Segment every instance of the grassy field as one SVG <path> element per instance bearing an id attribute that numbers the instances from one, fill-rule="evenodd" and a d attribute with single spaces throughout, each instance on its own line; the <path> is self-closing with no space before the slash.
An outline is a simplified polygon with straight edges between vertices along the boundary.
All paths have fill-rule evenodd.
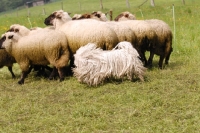
<path id="1" fill-rule="evenodd" d="M 182 5 L 181 0 L 168 0 L 166 3 L 165 0 L 155 1 L 157 6 L 153 8 L 149 6 L 149 2 L 145 4 L 139 9 L 137 6 L 141 4 L 141 0 L 129 0 L 131 9 L 127 9 L 125 1 L 115 0 L 108 0 L 102 3 L 104 7 L 103 11 L 106 12 L 112 9 L 114 17 L 123 11 L 127 10 L 133 12 L 138 19 L 147 19 L 154 18 L 161 19 L 169 24 L 174 34 L 173 46 L 174 50 L 171 56 L 169 64 L 163 70 L 157 69 L 158 57 L 155 56 L 152 69 L 147 70 L 145 77 L 145 82 L 136 82 L 124 81 L 121 83 L 114 81 L 107 82 L 99 87 L 89 87 L 85 84 L 81 84 L 73 77 L 67 77 L 64 82 L 54 81 L 50 81 L 44 78 L 36 77 L 33 71 L 26 80 L 24 85 L 18 85 L 17 82 L 20 76 L 20 70 L 17 64 L 14 65 L 14 71 L 18 79 L 11 79 L 11 76 L 6 67 L 0 69 L 0 132 L 5 133 L 28 133 L 32 132 L 49 133 L 64 133 L 68 132 L 73 133 L 81 133 L 98 132 L 115 133 L 119 132 L 128 133 L 158 133 L 162 132 L 179 133 L 196 133 L 200 132 L 200 63 L 200 27 L 199 23 L 200 19 L 200 2 L 196 0 L 186 1 L 186 5 Z M 30 27 L 27 17 L 27 13 L 28 9 L 23 9 L 0 14 L 0 33 L 4 33 L 11 24 L 18 23 Z M 74 13 L 82 13 L 100 10 L 99 1 L 93 0 L 82 0 L 79 5 L 79 0 L 63 0 L 63 7 L 66 11 Z M 61 1 L 29 9 L 32 26 L 39 26 L 44 27 L 43 20 L 52 12 L 61 8 Z M 175 30 L 172 12 L 172 5 L 175 4 Z M 42 12 L 45 7 L 46 15 L 42 15 Z"/>

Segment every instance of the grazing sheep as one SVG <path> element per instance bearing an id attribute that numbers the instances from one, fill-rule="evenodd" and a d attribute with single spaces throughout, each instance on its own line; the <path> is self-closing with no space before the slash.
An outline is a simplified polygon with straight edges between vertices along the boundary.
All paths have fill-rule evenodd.
<path id="1" fill-rule="evenodd" d="M 0 49 L 0 68 L 5 67 L 3 66 L 7 66 L 9 71 L 10 71 L 10 72 L 12 76 L 12 78 L 15 78 L 15 74 L 13 73 L 12 68 L 13 64 L 16 63 L 15 59 L 7 53 L 5 49 Z M 0 42 L 4 41 L 2 39 L 1 38 Z"/>
<path id="2" fill-rule="evenodd" d="M 58 72 L 60 77 L 60 81 L 64 80 L 64 73 L 62 72 L 62 68 L 68 65 L 69 57 L 69 52 L 67 42 L 67 40 L 64 34 L 64 33 L 58 31 L 48 30 L 40 30 L 35 34 L 30 34 L 26 36 L 20 36 L 19 34 L 12 32 L 8 32 L 1 36 L 4 41 L 1 42 L 0 47 L 1 48 L 5 48 L 5 50 L 15 58 L 17 63 L 18 63 L 22 71 L 21 79 L 17 82 L 20 84 L 24 84 L 24 79 L 27 77 L 30 65 L 46 65 L 50 64 L 54 66 L 58 69 Z"/>
<path id="3" fill-rule="evenodd" d="M 123 12 L 118 15 L 114 20 L 117 21 L 132 20 L 136 20 L 135 14 L 134 16 L 132 13 L 131 13 L 127 11 L 125 12 Z"/>
<path id="4" fill-rule="evenodd" d="M 95 44 L 91 43 L 88 44 L 79 48 L 74 56 L 75 58 L 75 66 L 77 66 L 73 69 L 74 75 L 78 80 L 80 82 L 88 84 L 90 86 L 96 86 L 104 82 L 105 79 L 110 78 L 119 79 L 123 79 L 128 78 L 126 79 L 132 80 L 134 76 L 138 77 L 141 81 L 144 81 L 144 77 L 143 77 L 146 69 L 147 68 L 143 67 L 143 64 L 139 58 L 139 53 L 135 50 L 130 42 L 120 42 L 116 47 L 111 50 L 105 51 L 104 51 L 96 46 Z"/>
<path id="5" fill-rule="evenodd" d="M 37 31 L 40 30 L 45 30 L 43 29 L 49 30 L 47 29 L 52 30 L 50 29 L 54 30 L 54 27 L 47 27 L 45 28 L 35 27 L 31 29 L 29 29 L 26 27 L 22 25 L 18 24 L 14 24 L 12 25 L 11 25 L 9 30 L 6 32 L 14 32 L 22 36 L 26 36 L 30 34 L 37 34 Z M 37 75 L 46 75 L 45 70 L 46 69 L 51 72 L 52 70 L 52 68 L 46 65 L 47 66 L 37 65 L 33 65 L 35 66 L 31 66 L 29 71 L 30 73 L 33 68 L 35 71 L 38 71 Z"/>

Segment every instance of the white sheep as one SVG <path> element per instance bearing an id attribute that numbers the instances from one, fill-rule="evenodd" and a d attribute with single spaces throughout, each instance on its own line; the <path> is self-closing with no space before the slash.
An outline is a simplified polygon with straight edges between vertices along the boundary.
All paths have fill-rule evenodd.
<path id="1" fill-rule="evenodd" d="M 27 77 L 30 65 L 46 65 L 50 64 L 54 66 L 58 69 L 58 71 L 60 78 L 61 82 L 64 78 L 64 74 L 62 71 L 63 67 L 67 66 L 69 61 L 69 52 L 67 42 L 67 40 L 63 32 L 51 30 L 40 30 L 35 34 L 30 34 L 26 36 L 20 36 L 19 34 L 12 32 L 8 32 L 3 35 L 4 41 L 1 42 L 0 47 L 1 48 L 5 48 L 7 52 L 13 56 L 16 60 L 16 61 L 19 65 L 22 71 L 21 79 L 17 83 L 22 84 L 24 83 L 24 79 Z"/>
<path id="2" fill-rule="evenodd" d="M 131 35 L 126 33 L 131 33 L 129 32 L 125 33 L 127 32 L 125 31 L 132 30 L 132 35 L 133 41 L 132 43 L 133 45 L 137 50 L 138 51 L 142 61 L 144 61 L 145 65 L 149 65 L 145 56 L 145 52 L 150 49 L 150 45 L 154 45 L 156 38 L 156 33 L 148 23 L 142 20 L 135 20 L 133 21 L 120 21 L 120 23 L 117 23 L 113 21 L 106 21 L 114 30 L 118 36 L 119 40 L 122 41 L 129 41 L 130 43 L 130 39 Z M 97 12 L 94 13 L 96 14 L 86 15 L 88 20 L 89 16 L 92 19 L 100 20 L 101 21 L 106 20 L 105 18 L 105 14 L 99 11 Z M 129 14 L 127 15 L 130 17 L 124 17 L 128 20 L 129 19 L 134 19 L 134 15 L 130 15 L 132 14 L 128 12 L 124 12 L 123 15 Z M 77 19 L 82 19 L 86 16 L 81 16 L 79 15 Z M 126 29 L 125 27 L 126 25 Z M 122 18 L 122 15 L 121 16 Z M 122 27 L 124 28 L 121 28 Z M 125 39 L 127 40 L 124 40 Z"/>
<path id="3" fill-rule="evenodd" d="M 118 40 L 116 33 L 108 26 L 105 23 L 94 20 L 87 19 L 87 20 L 79 20 L 72 21 L 72 18 L 67 14 L 69 13 L 62 11 L 64 10 L 60 10 L 54 12 L 46 18 L 44 23 L 47 25 L 51 25 L 55 26 L 56 30 L 59 30 L 64 32 L 65 33 L 68 40 L 68 44 L 70 49 L 73 55 L 81 46 L 87 45 L 85 44 L 90 43 L 96 43 L 98 47 L 108 50 L 109 50 L 116 46 L 119 41 Z"/>
<path id="4" fill-rule="evenodd" d="M 172 44 L 172 39 L 173 37 L 172 32 L 168 24 L 161 20 L 155 19 L 149 19 L 151 20 L 146 20 L 147 23 L 151 25 L 151 26 L 154 30 L 157 36 L 155 45 L 152 45 L 150 51 L 150 56 L 148 60 L 148 65 L 151 66 L 152 66 L 152 63 L 154 54 L 159 55 L 160 57 L 159 62 L 159 66 L 162 70 L 163 66 L 163 62 L 165 58 L 165 64 L 168 64 L 169 59 L 172 51 L 173 51 Z"/>
<path id="5" fill-rule="evenodd" d="M 149 57 L 147 65 L 150 66 L 152 66 L 152 63 L 154 54 L 156 54 L 160 56 L 159 63 L 159 68 L 163 69 L 163 62 L 165 58 L 165 64 L 168 64 L 169 59 L 172 51 L 173 51 L 172 44 L 172 32 L 168 24 L 165 22 L 161 20 L 155 19 L 151 19 L 149 20 L 145 20 L 152 28 L 154 31 L 156 36 L 155 41 L 155 43 L 151 45 L 149 51 L 150 49 L 150 57 Z M 114 20 L 116 21 L 127 20 L 134 20 L 134 18 L 128 17 L 127 18 L 125 14 L 121 14 Z"/>
<path id="6" fill-rule="evenodd" d="M 138 78 L 142 81 L 144 81 L 144 74 L 146 69 L 143 65 L 143 64 L 139 58 L 139 53 L 135 50 L 130 42 L 124 42 L 126 41 L 122 42 L 121 42 L 114 48 L 112 50 L 104 51 L 96 46 L 94 43 L 90 43 L 85 46 L 83 46 L 79 48 L 74 56 L 75 58 L 75 66 L 77 66 L 73 69 L 74 75 L 78 80 L 80 82 L 88 84 L 90 86 L 96 86 L 104 82 L 104 80 L 108 78 L 121 79 L 126 79 L 132 80 L 135 75 Z"/>
<path id="7" fill-rule="evenodd" d="M 71 19 L 74 20 L 89 19 L 93 19 L 101 21 L 106 21 L 106 24 L 115 31 L 116 34 L 118 38 L 119 42 L 126 41 L 131 42 L 134 46 L 136 42 L 136 36 L 134 32 L 127 26 L 123 24 L 118 23 L 114 21 L 108 21 L 108 19 L 106 19 L 106 15 L 100 11 L 96 11 L 98 12 L 94 12 L 91 14 L 82 14 L 84 15 L 79 14 L 75 14 L 73 18 Z"/>
<path id="8" fill-rule="evenodd" d="M 18 24 L 14 24 L 12 25 L 11 25 L 9 30 L 6 32 L 14 32 L 22 36 L 26 36 L 30 34 L 37 34 L 38 30 L 45 30 L 43 29 L 50 30 L 54 30 L 54 27 L 51 26 L 51 27 L 40 28 L 42 27 L 36 27 L 29 29 L 26 27 L 22 25 Z M 29 71 L 30 73 L 33 68 L 35 71 L 38 71 L 37 75 L 46 75 L 45 70 L 46 69 L 50 71 L 51 73 L 52 69 L 52 68 L 47 65 L 46 66 L 38 65 L 33 65 L 35 66 L 31 66 Z"/>
<path id="9" fill-rule="evenodd" d="M 147 62 L 147 60 L 145 56 L 145 52 L 150 49 L 150 46 L 155 44 L 156 37 L 157 37 L 155 32 L 151 26 L 146 22 L 143 20 L 129 20 L 125 21 L 120 21 L 117 23 L 123 24 L 129 26 L 134 33 L 135 33 L 136 37 L 136 42 L 134 46 L 134 48 L 136 48 L 141 58 L 141 59 L 144 63 L 145 65 L 149 64 Z"/>

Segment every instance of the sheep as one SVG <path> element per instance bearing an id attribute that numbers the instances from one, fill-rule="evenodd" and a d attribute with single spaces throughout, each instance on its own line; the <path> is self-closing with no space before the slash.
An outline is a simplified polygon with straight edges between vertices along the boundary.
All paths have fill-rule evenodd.
<path id="1" fill-rule="evenodd" d="M 152 65 L 153 58 L 154 54 L 156 54 L 160 56 L 159 62 L 158 64 L 160 69 L 163 69 L 163 62 L 165 58 L 165 64 L 168 64 L 169 59 L 172 51 L 173 51 L 172 44 L 172 39 L 173 37 L 172 32 L 168 24 L 161 20 L 155 19 L 151 19 L 149 20 L 145 20 L 152 28 L 154 31 L 157 37 L 154 39 L 156 39 L 154 44 L 152 45 L 151 46 L 149 50 L 150 50 L 150 57 L 149 57 L 147 65 L 151 67 Z M 116 21 L 122 20 L 119 18 L 123 18 L 123 20 L 135 20 L 132 18 L 126 17 L 125 15 L 121 14 Z"/>
<path id="2" fill-rule="evenodd" d="M 15 78 L 16 77 L 12 70 L 12 67 L 14 63 L 16 63 L 15 59 L 10 55 L 7 53 L 5 49 L 0 49 L 0 68 L 5 67 L 3 66 L 7 66 L 9 71 L 10 71 L 10 72 L 12 76 L 12 78 Z M 2 39 L 1 38 L 0 42 L 4 41 Z"/>
<path id="3" fill-rule="evenodd" d="M 172 51 L 173 51 L 172 44 L 172 39 L 173 37 L 172 32 L 169 26 L 164 21 L 156 19 L 151 19 L 149 20 L 144 20 L 150 24 L 155 31 L 156 35 L 157 35 L 157 39 L 155 45 L 152 45 L 151 49 L 150 50 L 150 56 L 148 60 L 148 65 L 152 66 L 152 63 L 154 54 L 158 55 L 160 56 L 159 63 L 159 68 L 162 69 L 163 69 L 163 62 L 165 58 L 165 64 L 168 64 L 169 59 Z"/>
<path id="4" fill-rule="evenodd" d="M 152 27 L 146 22 L 142 20 L 135 20 L 133 21 L 120 21 L 120 23 L 115 23 L 114 21 L 106 21 L 108 25 L 115 29 L 114 30 L 118 34 L 116 35 L 121 35 L 124 33 L 121 31 L 128 31 L 126 30 L 117 30 L 121 28 L 117 28 L 119 27 L 126 26 L 126 27 L 132 30 L 133 37 L 134 42 L 132 43 L 133 45 L 137 50 L 138 51 L 142 61 L 143 61 L 146 67 L 148 64 L 147 60 L 145 56 L 145 52 L 150 49 L 150 45 L 154 45 L 156 39 L 156 35 L 155 31 L 153 31 Z M 94 13 L 96 14 L 92 14 L 91 13 L 90 18 L 94 18 L 97 20 L 101 20 L 99 21 L 105 20 L 105 14 L 99 11 L 97 12 Z M 132 16 L 132 17 L 126 19 L 131 19 L 135 18 L 133 16 L 135 15 L 130 15 L 132 14 L 128 12 L 124 12 L 124 14 L 127 13 L 129 13 L 129 16 Z M 79 18 L 76 19 L 84 18 L 84 16 L 79 15 Z M 118 39 L 121 41 L 130 41 L 128 40 Z M 130 36 L 130 35 L 126 33 L 125 36 Z M 117 24 L 119 25 L 117 26 L 116 26 Z M 88 17 L 89 19 L 89 16 L 87 16 Z M 124 29 L 123 27 L 122 29 Z"/>
<path id="5" fill-rule="evenodd" d="M 76 13 L 72 19 L 74 20 L 89 19 L 94 19 L 102 21 L 106 21 L 106 23 L 109 27 L 113 29 L 116 34 L 118 38 L 119 42 L 126 41 L 130 42 L 135 45 L 136 41 L 136 36 L 134 32 L 127 26 L 113 21 L 109 21 L 105 19 L 102 18 L 106 18 L 105 14 L 99 11 L 95 12 L 91 13 L 93 14 L 82 14 L 84 15 L 79 14 L 79 15 L 77 14 Z"/>
<path id="6" fill-rule="evenodd" d="M 26 27 L 22 25 L 18 24 L 14 24 L 12 25 L 11 25 L 9 30 L 6 32 L 13 32 L 17 33 L 22 36 L 26 36 L 30 34 L 37 34 L 37 31 L 39 30 L 48 29 L 46 30 L 51 29 L 52 29 L 53 31 L 54 27 L 46 27 L 44 28 L 36 27 L 29 29 Z M 35 71 L 38 71 L 37 75 L 44 75 L 44 76 L 46 75 L 45 70 L 46 69 L 50 71 L 52 71 L 52 68 L 48 66 L 34 65 L 35 66 L 31 66 L 29 71 L 30 73 L 33 68 Z"/>
<path id="7" fill-rule="evenodd" d="M 150 25 L 146 22 L 142 20 L 129 20 L 125 21 L 121 21 L 117 22 L 128 26 L 129 26 L 134 33 L 135 33 L 136 37 L 136 42 L 134 46 L 138 52 L 140 56 L 142 61 L 143 61 L 146 67 L 148 64 L 145 54 L 145 52 L 149 50 L 152 44 L 153 45 L 154 45 L 157 37 L 155 32 Z"/>
<path id="8" fill-rule="evenodd" d="M 63 81 L 65 76 L 62 70 L 63 68 L 64 67 L 68 65 L 69 59 L 69 52 L 67 42 L 67 40 L 63 32 L 51 30 L 41 30 L 37 31 L 37 34 L 30 34 L 26 36 L 20 36 L 19 34 L 12 32 L 8 32 L 2 35 L 2 39 L 5 40 L 0 43 L 0 48 L 5 48 L 5 50 L 15 58 L 17 63 L 18 63 L 22 72 L 22 73 L 21 77 L 17 84 L 24 84 L 24 79 L 27 77 L 30 65 L 46 65 L 50 64 L 54 66 L 58 69 L 58 72 L 60 77 L 60 81 Z"/>
<path id="9" fill-rule="evenodd" d="M 105 23 L 94 20 L 81 20 L 77 21 L 77 20 L 72 21 L 72 18 L 67 14 L 69 13 L 62 11 L 64 10 L 60 10 L 54 12 L 45 19 L 44 23 L 47 25 L 53 25 L 56 29 L 57 30 L 63 31 L 65 33 L 68 40 L 68 44 L 70 49 L 73 54 L 82 46 L 86 45 L 88 43 L 96 43 L 98 47 L 108 50 L 109 50 L 116 46 L 115 45 L 119 42 L 117 36 L 113 30 L 108 26 Z"/>
<path id="10" fill-rule="evenodd" d="M 80 47 L 85 45 L 88 43 L 96 43 L 98 47 L 99 47 L 105 50 L 110 50 L 116 46 L 119 41 L 115 32 L 108 26 L 104 23 L 96 20 L 73 20 L 72 22 L 72 19 L 67 12 L 62 11 L 64 10 L 60 10 L 54 12 L 46 18 L 45 19 L 44 23 L 47 25 L 53 25 L 57 31 L 58 30 L 59 30 L 64 32 L 67 38 L 70 51 L 71 58 L 70 59 L 70 68 L 72 67 L 73 69 L 74 65 L 74 59 L 73 55 Z"/>
<path id="11" fill-rule="evenodd" d="M 136 20 L 135 14 L 134 16 L 132 13 L 131 13 L 127 11 L 121 13 L 113 20 L 118 21 L 131 20 Z"/>
<path id="12" fill-rule="evenodd" d="M 97 45 L 93 43 L 89 43 L 85 46 L 83 46 L 79 48 L 74 56 L 75 58 L 75 68 L 73 68 L 74 75 L 78 80 L 79 82 L 88 84 L 90 86 L 97 86 L 102 83 L 103 83 L 105 79 L 109 78 L 120 79 L 126 79 L 133 80 L 134 75 L 142 81 L 144 81 L 144 74 L 146 69 L 140 59 L 138 58 L 139 56 L 138 52 L 134 49 L 131 43 L 129 42 L 124 41 L 119 43 L 112 50 L 104 51 L 96 46 Z"/>

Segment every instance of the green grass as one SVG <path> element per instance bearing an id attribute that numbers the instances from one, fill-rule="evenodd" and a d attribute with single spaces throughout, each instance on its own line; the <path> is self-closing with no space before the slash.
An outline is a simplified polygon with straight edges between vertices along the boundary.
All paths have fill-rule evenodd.
<path id="1" fill-rule="evenodd" d="M 51 133 L 56 132 L 60 133 L 73 132 L 81 133 L 96 132 L 102 132 L 113 133 L 118 132 L 133 133 L 158 133 L 162 132 L 183 133 L 198 133 L 200 130 L 200 77 L 200 43 L 200 26 L 198 23 L 200 20 L 200 6 L 197 0 L 186 1 L 186 5 L 184 7 L 180 0 L 170 0 L 164 3 L 164 0 L 156 1 L 156 8 L 149 7 L 149 2 L 139 9 L 136 7 L 141 3 L 140 0 L 130 1 L 131 9 L 127 9 L 125 1 L 115 0 L 116 2 L 109 0 L 104 3 L 104 11 L 113 10 L 115 16 L 120 12 L 126 10 L 134 12 L 138 19 L 144 19 L 157 18 L 166 21 L 170 26 L 174 34 L 172 11 L 172 4 L 175 4 L 175 14 L 176 24 L 175 39 L 173 45 L 174 50 L 171 56 L 169 64 L 164 70 L 157 69 L 158 60 L 158 56 L 155 56 L 153 64 L 154 66 L 151 70 L 147 70 L 144 83 L 136 81 L 137 82 L 124 81 L 121 83 L 114 81 L 107 82 L 99 87 L 88 87 L 87 85 L 79 83 L 75 77 L 67 77 L 62 83 L 58 80 L 50 81 L 44 78 L 36 77 L 33 71 L 25 81 L 25 85 L 18 85 L 17 82 L 20 77 L 20 70 L 17 64 L 14 65 L 14 71 L 18 79 L 11 79 L 11 75 L 5 67 L 0 70 L 0 132 L 4 133 L 29 132 Z M 55 10 L 60 9 L 60 1 L 39 7 L 30 8 L 31 14 L 30 18 L 34 26 L 39 26 L 44 27 L 43 21 L 46 16 Z M 16 18 L 16 12 L 10 12 L 0 15 L 0 33 L 4 33 L 12 23 L 19 23 L 24 25 L 30 27 L 26 17 L 27 9 L 18 11 L 19 16 Z M 64 3 L 64 10 L 74 13 L 84 12 L 90 12 L 96 10 L 100 10 L 99 3 L 93 0 L 81 0 L 82 11 L 79 10 L 78 0 L 69 1 L 67 0 Z M 41 15 L 40 13 L 45 6 L 47 15 Z M 144 18 L 140 15 L 142 10 Z"/>

